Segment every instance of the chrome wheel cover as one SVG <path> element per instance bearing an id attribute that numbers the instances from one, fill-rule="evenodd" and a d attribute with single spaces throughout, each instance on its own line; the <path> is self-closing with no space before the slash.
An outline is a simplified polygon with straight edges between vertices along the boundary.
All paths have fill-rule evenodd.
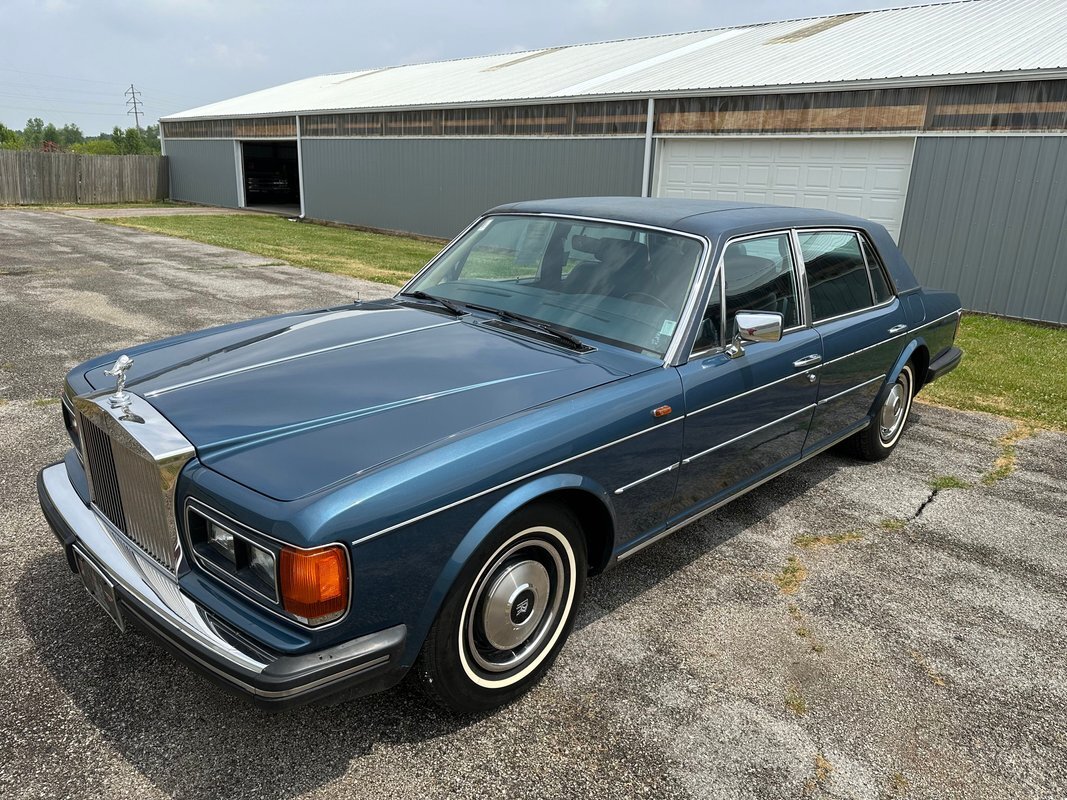
<path id="1" fill-rule="evenodd" d="M 889 391 L 878 415 L 879 434 L 883 444 L 892 444 L 898 436 L 907 416 L 910 405 L 910 373 L 905 369 L 900 375 Z"/>
<path id="2" fill-rule="evenodd" d="M 566 572 L 561 554 L 551 541 L 537 537 L 530 537 L 514 543 L 496 555 L 475 584 L 464 616 L 464 647 L 476 667 L 488 673 L 502 673 L 520 668 L 543 650 L 547 641 L 562 622 L 560 612 L 566 590 L 574 578 Z"/>

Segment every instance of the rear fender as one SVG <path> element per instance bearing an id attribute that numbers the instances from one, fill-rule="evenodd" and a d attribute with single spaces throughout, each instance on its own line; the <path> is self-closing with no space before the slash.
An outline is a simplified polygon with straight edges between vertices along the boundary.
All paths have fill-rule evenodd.
<path id="1" fill-rule="evenodd" d="M 871 415 L 882 405 L 890 389 L 896 381 L 905 366 L 919 347 L 929 347 L 922 336 L 917 336 L 909 342 L 887 374 L 885 383 L 873 402 L 871 409 Z M 912 376 L 917 380 L 921 380 L 921 376 Z M 917 390 L 912 386 L 912 394 Z"/>

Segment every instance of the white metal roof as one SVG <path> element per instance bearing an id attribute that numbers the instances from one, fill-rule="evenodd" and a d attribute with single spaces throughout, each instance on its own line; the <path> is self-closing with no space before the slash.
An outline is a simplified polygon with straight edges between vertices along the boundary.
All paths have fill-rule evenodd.
<path id="1" fill-rule="evenodd" d="M 1020 75 L 1036 77 L 1067 75 L 1067 4 L 1062 0 L 959 0 L 945 3 L 563 47 L 328 75 L 301 80 L 163 117 L 169 120 L 352 110 L 500 104 L 588 98 L 787 90 L 810 86 L 904 85 Z"/>

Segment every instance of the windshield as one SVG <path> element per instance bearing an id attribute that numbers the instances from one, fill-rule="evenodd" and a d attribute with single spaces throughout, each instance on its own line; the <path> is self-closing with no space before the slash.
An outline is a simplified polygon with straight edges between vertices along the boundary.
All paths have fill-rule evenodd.
<path id="1" fill-rule="evenodd" d="M 677 325 L 702 252 L 702 243 L 694 238 L 625 226 L 536 216 L 488 216 L 457 241 L 436 263 L 406 288 L 407 293 L 420 291 L 461 304 L 465 303 L 531 317 L 575 335 L 599 340 L 662 358 Z"/>

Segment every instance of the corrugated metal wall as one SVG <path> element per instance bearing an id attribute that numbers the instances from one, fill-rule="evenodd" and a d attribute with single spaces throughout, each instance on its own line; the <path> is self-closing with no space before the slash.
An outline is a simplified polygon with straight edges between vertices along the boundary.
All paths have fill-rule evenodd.
<path id="1" fill-rule="evenodd" d="M 558 139 L 303 139 L 305 208 L 307 217 L 451 238 L 485 209 L 505 202 L 554 197 L 594 195 L 640 195 L 644 141 L 636 138 Z"/>
<path id="2" fill-rule="evenodd" d="M 166 148 L 170 169 L 170 195 L 172 199 L 234 208 L 238 207 L 237 179 L 233 140 L 166 140 Z"/>
<path id="3" fill-rule="evenodd" d="M 1067 324 L 1067 136 L 961 136 L 918 138 L 901 235 L 901 247 L 923 285 L 956 291 L 968 310 Z"/>

